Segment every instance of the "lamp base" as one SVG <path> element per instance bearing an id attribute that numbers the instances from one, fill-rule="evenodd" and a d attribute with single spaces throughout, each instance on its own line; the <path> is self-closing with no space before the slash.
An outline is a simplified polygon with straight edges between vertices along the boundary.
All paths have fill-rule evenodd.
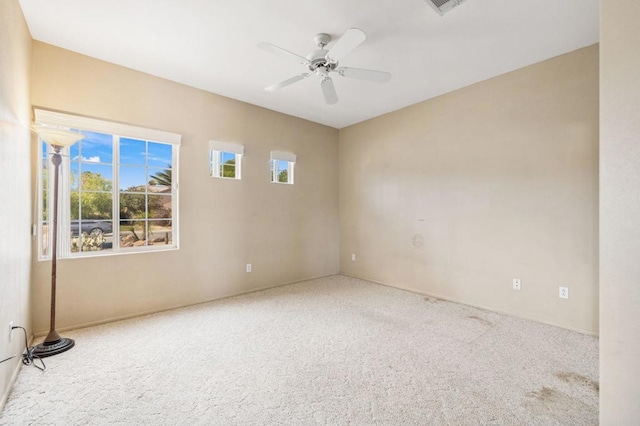
<path id="1" fill-rule="evenodd" d="M 33 355 L 38 357 L 43 358 L 59 354 L 68 350 L 72 348 L 75 344 L 74 340 L 66 338 L 60 338 L 56 340 L 49 342 L 46 341 L 36 346 L 33 352 Z"/>

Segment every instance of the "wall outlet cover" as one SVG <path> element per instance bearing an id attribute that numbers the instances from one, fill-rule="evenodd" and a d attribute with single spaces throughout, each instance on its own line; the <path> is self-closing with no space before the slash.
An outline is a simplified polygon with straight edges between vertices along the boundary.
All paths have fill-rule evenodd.
<path id="1" fill-rule="evenodd" d="M 569 299 L 569 291 L 568 287 L 559 287 L 559 297 L 563 299 Z"/>

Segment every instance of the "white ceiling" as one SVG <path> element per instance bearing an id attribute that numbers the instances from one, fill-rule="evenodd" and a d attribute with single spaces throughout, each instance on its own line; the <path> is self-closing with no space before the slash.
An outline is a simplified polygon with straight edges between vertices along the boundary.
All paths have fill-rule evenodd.
<path id="1" fill-rule="evenodd" d="M 342 128 L 542 60 L 599 42 L 599 0 L 468 0 L 442 17 L 421 0 L 59 0 L 19 0 L 34 39 L 232 98 L 337 128 Z M 305 66 L 256 48 L 258 42 L 267 41 L 304 56 L 316 48 L 312 37 L 319 32 L 329 33 L 335 40 L 350 27 L 361 28 L 369 38 L 340 62 L 342 66 L 388 71 L 394 75 L 390 83 L 378 84 L 345 78 L 332 74 L 339 100 L 337 105 L 325 105 L 318 78 L 309 78 L 273 93 L 266 92 L 262 88 L 305 71 Z"/>

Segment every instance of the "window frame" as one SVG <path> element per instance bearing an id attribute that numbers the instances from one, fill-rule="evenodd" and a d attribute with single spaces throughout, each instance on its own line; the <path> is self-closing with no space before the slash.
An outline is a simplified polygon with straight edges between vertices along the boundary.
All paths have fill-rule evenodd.
<path id="1" fill-rule="evenodd" d="M 297 156 L 291 152 L 281 151 L 271 151 L 270 163 L 270 167 L 271 183 L 281 184 L 286 185 L 294 185 L 294 174 L 295 164 L 297 161 Z M 279 174 L 277 165 L 279 161 L 287 162 L 287 182 L 282 182 L 277 179 Z"/>
<path id="2" fill-rule="evenodd" d="M 210 158 L 209 156 L 210 176 L 216 178 L 232 180 L 242 180 L 242 159 L 244 155 L 244 146 L 237 143 L 212 140 L 209 143 Z M 220 169 L 224 164 L 222 158 L 224 154 L 230 154 L 234 155 L 235 177 L 226 177 L 220 175 Z"/>
<path id="3" fill-rule="evenodd" d="M 210 150 L 210 176 L 216 178 L 235 180 L 242 180 L 242 168 L 241 164 L 243 155 L 231 152 L 224 151 Z M 220 176 L 220 168 L 225 166 L 225 163 L 223 163 L 222 158 L 224 154 L 230 154 L 234 156 L 234 164 L 235 172 L 234 177 Z"/>
<path id="4" fill-rule="evenodd" d="M 71 182 L 71 169 L 70 146 L 61 151 L 63 161 L 60 167 L 58 228 L 58 258 L 72 259 L 79 258 L 179 250 L 179 185 L 178 181 L 179 159 L 179 149 L 181 142 L 181 135 L 174 133 L 123 124 L 97 119 L 34 108 L 35 122 L 66 129 L 109 134 L 112 138 L 112 220 L 113 239 L 112 248 L 104 250 L 77 252 L 71 252 L 71 214 L 70 210 Z M 148 148 L 148 142 L 171 145 L 172 174 L 171 197 L 171 213 L 172 241 L 171 245 L 149 245 L 133 247 L 120 247 L 120 196 L 122 192 L 119 186 L 120 145 L 121 138 L 128 138 L 145 141 Z M 45 238 L 43 234 L 43 224 L 51 222 L 51 216 L 44 220 L 43 190 L 52 193 L 54 179 L 48 179 L 48 188 L 43 188 L 43 161 L 46 161 L 46 168 L 50 174 L 53 170 L 49 154 L 45 155 L 44 149 L 50 151 L 50 145 L 38 138 L 37 148 L 38 168 L 36 175 L 36 214 L 34 227 L 36 231 L 38 260 L 51 260 L 51 236 L 46 236 L 46 253 L 42 253 L 45 248 Z M 53 201 L 49 195 L 47 209 L 51 211 Z M 150 220 L 148 210 L 145 219 L 147 229 Z M 144 168 L 149 169 L 147 152 Z M 148 189 L 143 194 L 148 197 Z"/>

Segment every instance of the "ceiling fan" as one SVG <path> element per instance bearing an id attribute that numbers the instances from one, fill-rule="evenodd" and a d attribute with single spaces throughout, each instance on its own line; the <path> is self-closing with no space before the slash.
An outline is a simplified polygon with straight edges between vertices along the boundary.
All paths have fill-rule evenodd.
<path id="1" fill-rule="evenodd" d="M 338 102 L 337 94 L 330 74 L 334 73 L 343 77 L 381 83 L 390 82 L 391 74 L 386 72 L 346 67 L 338 67 L 339 61 L 366 40 L 366 35 L 362 30 L 355 28 L 350 28 L 335 43 L 331 49 L 327 50 L 325 48 L 331 40 L 330 35 L 321 32 L 313 38 L 320 50 L 313 51 L 304 57 L 267 42 L 261 42 L 257 46 L 266 51 L 286 57 L 306 66 L 310 72 L 300 74 L 265 88 L 266 91 L 274 91 L 282 88 L 309 77 L 314 74 L 322 79 L 320 84 L 326 103 L 331 105 Z"/>

